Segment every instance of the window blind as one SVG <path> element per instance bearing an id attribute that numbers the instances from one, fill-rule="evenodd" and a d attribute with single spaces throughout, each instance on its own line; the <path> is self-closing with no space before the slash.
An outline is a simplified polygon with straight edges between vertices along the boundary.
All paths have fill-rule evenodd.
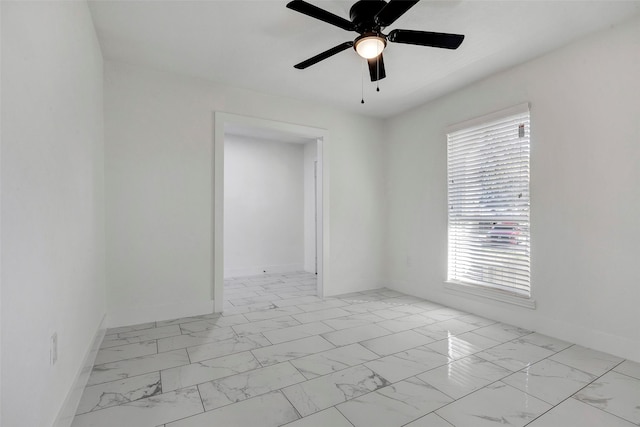
<path id="1" fill-rule="evenodd" d="M 530 297 L 530 206 L 529 187 L 530 165 L 530 126 L 528 106 L 507 113 L 501 117 L 492 116 L 485 121 L 477 120 L 447 134 L 448 148 L 448 281 L 494 288 L 523 296 Z"/>

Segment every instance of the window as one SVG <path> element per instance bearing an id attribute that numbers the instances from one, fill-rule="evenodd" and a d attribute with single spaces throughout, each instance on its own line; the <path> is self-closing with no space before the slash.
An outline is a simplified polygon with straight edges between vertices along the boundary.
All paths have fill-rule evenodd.
<path id="1" fill-rule="evenodd" d="M 513 296 L 530 298 L 530 208 L 529 185 L 530 157 L 530 133 L 529 106 L 525 104 L 455 126 L 447 133 L 448 153 L 448 283 L 477 289 L 482 294 L 508 301 Z"/>

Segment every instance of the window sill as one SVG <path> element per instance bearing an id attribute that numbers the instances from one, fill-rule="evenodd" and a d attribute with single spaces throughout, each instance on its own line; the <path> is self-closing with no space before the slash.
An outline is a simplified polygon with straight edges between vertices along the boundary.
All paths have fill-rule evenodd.
<path id="1" fill-rule="evenodd" d="M 453 282 L 447 281 L 443 283 L 446 290 L 453 294 L 464 294 L 491 299 L 505 303 L 516 305 L 530 309 L 536 309 L 536 303 L 534 299 L 529 297 L 521 296 L 495 289 L 488 288 L 481 286 L 469 284 L 465 284 L 458 282 Z"/>

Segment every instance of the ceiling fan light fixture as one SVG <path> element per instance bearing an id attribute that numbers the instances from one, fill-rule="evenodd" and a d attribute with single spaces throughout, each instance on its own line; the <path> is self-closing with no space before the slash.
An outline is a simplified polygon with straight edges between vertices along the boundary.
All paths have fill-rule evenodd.
<path id="1" fill-rule="evenodd" d="M 383 51 L 386 46 L 386 42 L 385 38 L 376 34 L 364 34 L 356 39 L 354 43 L 354 47 L 357 53 L 362 57 L 366 59 L 371 59 L 376 57 L 380 55 Z"/>

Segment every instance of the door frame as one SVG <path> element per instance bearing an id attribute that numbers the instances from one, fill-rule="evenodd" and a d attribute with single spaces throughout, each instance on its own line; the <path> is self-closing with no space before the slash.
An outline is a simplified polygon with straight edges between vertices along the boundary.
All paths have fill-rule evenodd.
<path id="1" fill-rule="evenodd" d="M 330 267 L 329 248 L 329 177 L 328 150 L 329 144 L 328 131 L 325 129 L 223 112 L 215 111 L 213 119 L 213 199 L 213 205 L 212 250 L 213 254 L 212 271 L 212 295 L 214 302 L 214 312 L 222 312 L 224 301 L 224 174 L 224 153 L 225 125 L 236 125 L 282 132 L 309 139 L 316 139 L 317 143 L 318 176 L 317 183 L 316 213 L 318 220 L 316 224 L 316 234 L 321 237 L 316 239 L 316 254 L 318 258 L 317 296 L 324 297 L 324 282 L 329 276 Z"/>

